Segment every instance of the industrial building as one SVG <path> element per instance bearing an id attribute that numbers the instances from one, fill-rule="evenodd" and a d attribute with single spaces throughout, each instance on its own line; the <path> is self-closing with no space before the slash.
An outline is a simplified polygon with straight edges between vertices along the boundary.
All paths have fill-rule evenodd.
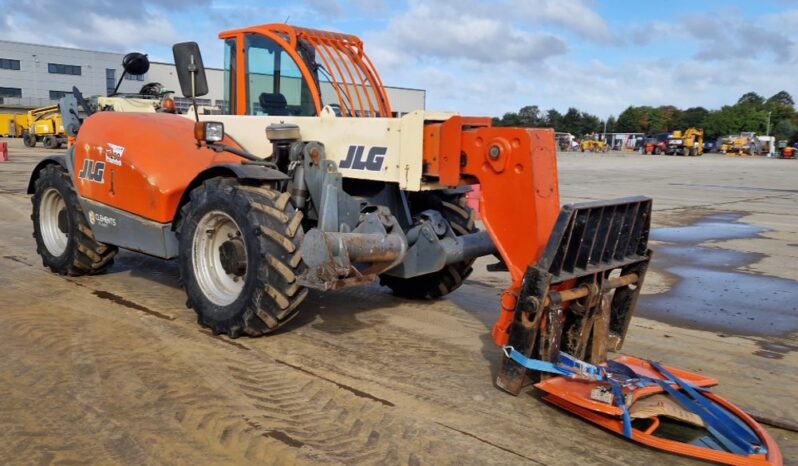
<path id="1" fill-rule="evenodd" d="M 117 82 L 122 75 L 122 62 L 123 54 L 8 41 L 0 41 L 0 110 L 6 112 L 21 112 L 29 109 L 53 104 L 71 90 L 73 86 L 78 87 L 85 96 L 106 95 L 114 90 Z M 118 91 L 124 93 L 136 93 L 145 83 L 160 82 L 167 90 L 179 91 L 179 86 L 174 65 L 168 63 L 152 62 L 148 73 L 138 76 L 126 76 Z M 386 87 L 395 116 L 425 108 L 425 90 L 396 87 Z M 197 100 L 198 105 L 225 108 L 223 85 L 224 69 L 206 68 L 210 93 Z M 190 104 L 188 100 L 176 95 L 175 101 L 179 109 L 184 111 Z"/>

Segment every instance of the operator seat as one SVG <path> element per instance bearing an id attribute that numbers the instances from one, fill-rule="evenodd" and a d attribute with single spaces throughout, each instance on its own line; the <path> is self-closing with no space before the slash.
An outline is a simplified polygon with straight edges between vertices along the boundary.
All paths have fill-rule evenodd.
<path id="1" fill-rule="evenodd" d="M 260 106 L 264 113 L 275 116 L 289 116 L 286 99 L 284 95 L 280 93 L 267 93 L 265 92 L 260 94 L 259 99 Z"/>

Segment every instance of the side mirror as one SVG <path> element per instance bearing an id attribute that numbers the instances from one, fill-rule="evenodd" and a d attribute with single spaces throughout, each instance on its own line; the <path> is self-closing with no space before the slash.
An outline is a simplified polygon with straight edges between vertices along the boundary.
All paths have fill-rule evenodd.
<path id="1" fill-rule="evenodd" d="M 122 61 L 122 65 L 125 72 L 130 75 L 144 75 L 149 69 L 150 63 L 146 54 L 136 52 L 132 52 L 125 55 Z"/>
<path id="2" fill-rule="evenodd" d="M 188 98 L 192 98 L 209 94 L 206 75 L 198 44 L 195 42 L 185 42 L 173 45 L 173 52 L 178 78 L 183 96 Z"/>

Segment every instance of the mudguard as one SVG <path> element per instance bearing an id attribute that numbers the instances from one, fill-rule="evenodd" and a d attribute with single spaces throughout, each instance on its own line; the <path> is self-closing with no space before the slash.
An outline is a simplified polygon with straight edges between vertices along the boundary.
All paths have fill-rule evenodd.
<path id="1" fill-rule="evenodd" d="M 34 194 L 35 183 L 39 176 L 40 171 L 47 166 L 53 164 L 57 164 L 61 166 L 69 172 L 69 168 L 65 156 L 48 156 L 41 160 L 32 171 L 27 188 L 27 194 Z"/>
<path id="2" fill-rule="evenodd" d="M 75 145 L 73 178 L 78 192 L 82 197 L 158 223 L 168 223 L 173 220 L 186 190 L 199 174 L 213 167 L 224 165 L 241 165 L 243 159 L 233 154 L 198 146 L 194 138 L 193 121 L 181 116 L 163 113 L 135 113 L 99 112 L 88 118 L 81 127 Z M 231 138 L 226 137 L 223 143 L 232 147 L 241 148 Z M 242 168 L 246 175 L 252 170 Z"/>

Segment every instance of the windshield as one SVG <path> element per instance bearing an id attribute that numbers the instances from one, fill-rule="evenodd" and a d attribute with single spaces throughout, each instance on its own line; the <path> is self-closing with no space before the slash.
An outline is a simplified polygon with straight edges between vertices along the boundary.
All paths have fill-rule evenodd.
<path id="1" fill-rule="evenodd" d="M 299 68 L 292 58 L 285 50 L 270 39 L 256 34 L 247 34 L 246 40 L 248 95 L 248 103 L 247 114 L 254 115 L 299 116 L 316 116 L 316 110 L 309 87 Z"/>

